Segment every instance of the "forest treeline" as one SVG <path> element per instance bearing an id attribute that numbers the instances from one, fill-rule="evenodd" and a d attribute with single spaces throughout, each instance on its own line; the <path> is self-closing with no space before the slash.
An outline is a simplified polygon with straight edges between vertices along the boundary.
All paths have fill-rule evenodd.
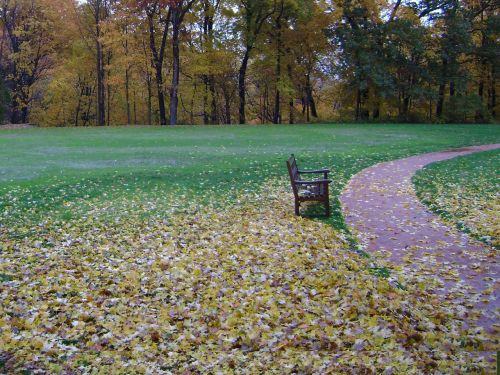
<path id="1" fill-rule="evenodd" d="M 138 124 L 173 124 L 295 123 L 328 121 L 471 122 L 494 122 L 499 111 L 496 95 L 498 89 L 500 18 L 498 2 L 493 0 L 112 0 L 0 0 L 0 114 L 6 122 L 38 124 L 42 126 L 76 126 Z"/>

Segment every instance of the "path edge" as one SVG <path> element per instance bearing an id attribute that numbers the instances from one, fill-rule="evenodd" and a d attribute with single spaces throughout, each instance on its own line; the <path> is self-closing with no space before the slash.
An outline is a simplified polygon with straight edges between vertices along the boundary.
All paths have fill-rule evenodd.
<path id="1" fill-rule="evenodd" d="M 363 247 L 355 237 L 351 229 L 348 225 L 345 219 L 346 209 L 341 198 L 350 186 L 352 181 L 360 174 L 368 169 L 373 168 L 382 164 L 400 161 L 410 158 L 430 154 L 448 152 L 458 152 L 465 151 L 470 148 L 493 147 L 489 149 L 480 149 L 461 155 L 457 155 L 451 158 L 434 161 L 424 165 L 416 171 L 419 171 L 431 164 L 447 160 L 451 160 L 460 157 L 482 152 L 494 151 L 500 149 L 500 143 L 492 143 L 494 144 L 471 145 L 458 148 L 454 148 L 413 155 L 402 158 L 384 161 L 374 164 L 359 171 L 350 177 L 348 181 L 338 195 L 343 221 L 348 231 L 348 235 L 354 239 L 359 246 Z M 425 203 L 423 203 L 416 193 L 413 182 L 413 179 L 417 173 L 414 173 L 410 178 L 412 182 L 411 184 L 418 201 L 434 215 L 442 221 L 443 221 L 440 215 L 431 210 Z M 465 234 L 473 240 L 489 246 L 483 242 L 470 236 L 469 234 L 464 232 L 457 228 L 460 232 Z M 449 227 L 447 222 L 442 223 Z"/>

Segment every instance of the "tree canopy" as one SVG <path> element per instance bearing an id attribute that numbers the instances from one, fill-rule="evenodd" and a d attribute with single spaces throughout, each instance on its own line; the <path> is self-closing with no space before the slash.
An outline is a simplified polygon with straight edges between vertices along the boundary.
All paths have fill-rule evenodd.
<path id="1" fill-rule="evenodd" d="M 139 124 L 178 124 L 285 123 L 331 121 L 468 122 L 495 122 L 498 112 L 496 96 L 498 82 L 500 17 L 498 5 L 494 0 L 131 0 L 59 0 L 0 0 L 0 112 L 9 123 L 31 122 L 45 126 L 72 126 Z"/>

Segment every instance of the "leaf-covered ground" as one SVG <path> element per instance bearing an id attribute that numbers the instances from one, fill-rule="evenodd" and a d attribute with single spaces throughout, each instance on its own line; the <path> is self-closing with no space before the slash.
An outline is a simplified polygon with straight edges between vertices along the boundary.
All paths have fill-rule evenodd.
<path id="1" fill-rule="evenodd" d="M 151 202 L 127 200 L 113 202 L 119 213 L 110 222 L 107 207 L 97 206 L 89 216 L 66 222 L 44 222 L 38 240 L 13 238 L 3 242 L 1 264 L 0 345 L 3 371 L 41 370 L 53 373 L 91 372 L 112 373 L 179 373 L 185 371 L 204 373 L 329 373 L 386 373 L 459 372 L 482 367 L 468 358 L 465 350 L 477 342 L 474 336 L 461 331 L 451 305 L 439 302 L 418 283 L 402 279 L 408 290 L 396 289 L 389 281 L 370 272 L 371 261 L 349 250 L 346 241 L 326 224 L 293 216 L 285 183 L 265 186 L 265 194 L 247 193 L 234 202 L 229 200 L 225 206 L 182 202 L 177 193 Z M 168 210 L 168 216 L 143 218 L 149 206 Z M 184 204 L 176 208 L 164 203 L 179 200 Z M 2 228 L 2 238 L 9 238 L 9 229 Z"/>
<path id="2" fill-rule="evenodd" d="M 496 360 L 496 351 L 500 349 L 498 337 L 500 313 L 498 274 L 500 270 L 497 256 L 490 246 L 484 245 L 446 224 L 422 205 L 417 197 L 411 180 L 413 175 L 423 166 L 436 161 L 453 158 L 467 153 L 490 149 L 496 145 L 471 147 L 461 151 L 430 153 L 378 164 L 364 170 L 351 179 L 341 196 L 346 221 L 365 251 L 377 257 L 378 264 L 391 269 L 393 275 L 408 279 L 432 289 L 445 300 L 452 301 L 457 309 L 456 318 L 463 321 L 470 329 L 481 333 L 481 345 L 477 346 L 478 355 L 486 356 L 492 365 Z"/>
<path id="3" fill-rule="evenodd" d="M 446 161 L 431 164 L 415 175 L 414 181 L 419 198 L 433 210 L 450 222 L 467 232 L 500 250 L 500 150 L 475 154 Z"/>
<path id="4" fill-rule="evenodd" d="M 432 278 L 422 275 L 385 279 L 386 269 L 376 268 L 377 260 L 365 258 L 350 250 L 350 241 L 340 213 L 337 195 L 351 175 L 378 162 L 431 151 L 473 144 L 500 142 L 500 128 L 492 126 L 360 126 L 321 125 L 315 126 L 130 128 L 120 129 L 47 129 L 3 130 L 0 134 L 0 159 L 8 161 L 0 164 L 0 372 L 79 373 L 211 373 L 359 373 L 364 372 L 409 373 L 482 371 L 486 364 L 466 357 L 468 348 L 480 349 L 481 336 L 460 330 L 456 306 L 436 300 L 426 287 L 432 288 Z M 294 217 L 284 161 L 291 152 L 296 154 L 302 167 L 330 167 L 334 177 L 332 193 L 333 218 L 313 220 Z M 398 281 L 408 290 L 396 288 Z"/>

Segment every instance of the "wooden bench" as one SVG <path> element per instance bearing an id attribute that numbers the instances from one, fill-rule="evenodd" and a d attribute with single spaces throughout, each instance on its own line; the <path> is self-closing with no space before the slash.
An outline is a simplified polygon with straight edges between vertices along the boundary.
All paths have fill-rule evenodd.
<path id="1" fill-rule="evenodd" d="M 321 202 L 324 204 L 326 216 L 330 216 L 329 191 L 329 185 L 332 181 L 328 179 L 328 173 L 331 172 L 327 169 L 313 170 L 299 170 L 293 153 L 287 161 L 287 165 L 291 183 L 295 199 L 295 214 L 299 216 L 300 203 L 311 201 Z M 311 180 L 303 180 L 300 176 L 304 174 L 323 174 L 323 179 Z"/>

